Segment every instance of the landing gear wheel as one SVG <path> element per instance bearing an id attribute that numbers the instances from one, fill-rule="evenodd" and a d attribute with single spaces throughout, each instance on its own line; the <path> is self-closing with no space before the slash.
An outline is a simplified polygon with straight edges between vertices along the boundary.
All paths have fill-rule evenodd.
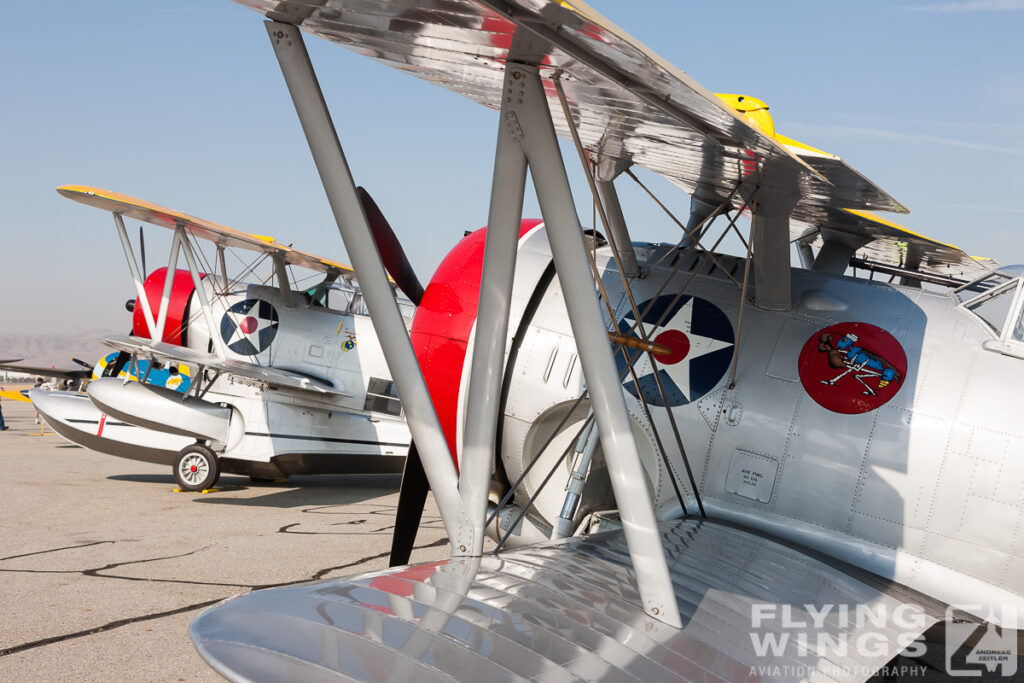
<path id="1" fill-rule="evenodd" d="M 215 454 L 206 446 L 199 444 L 193 444 L 182 449 L 177 456 L 173 468 L 174 477 L 182 491 L 201 491 L 213 487 L 218 479 L 220 472 L 219 467 L 220 463 Z"/>

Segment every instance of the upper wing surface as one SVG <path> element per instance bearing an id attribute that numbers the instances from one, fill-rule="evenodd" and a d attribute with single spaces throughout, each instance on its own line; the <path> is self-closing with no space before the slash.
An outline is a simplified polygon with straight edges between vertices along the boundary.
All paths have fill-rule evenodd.
<path id="1" fill-rule="evenodd" d="M 872 240 L 858 251 L 858 255 L 869 260 L 914 270 L 972 281 L 999 266 L 995 259 L 971 256 L 957 246 L 934 240 L 871 212 L 845 209 L 838 213 L 831 212 L 828 226 L 868 236 Z"/>
<path id="2" fill-rule="evenodd" d="M 828 207 L 816 209 L 791 224 L 791 239 L 821 245 L 821 238 L 817 231 L 822 229 L 844 234 L 854 241 L 866 243 L 858 251 L 858 255 L 869 260 L 928 273 L 972 280 L 999 266 L 993 259 L 973 257 L 957 246 L 935 240 L 870 211 L 846 207 L 839 209 Z M 839 184 L 854 184 L 862 175 L 839 157 L 777 133 L 775 139 L 822 174 Z"/>
<path id="3" fill-rule="evenodd" d="M 596 156 L 645 167 L 668 178 L 689 193 L 711 203 L 726 199 L 738 185 L 756 186 L 760 194 L 796 195 L 798 201 L 792 212 L 792 238 L 803 237 L 808 229 L 830 228 L 848 233 L 869 244 L 866 254 L 897 266 L 910 247 L 921 270 L 967 276 L 983 272 L 992 262 L 973 259 L 959 249 L 875 219 L 852 217 L 843 210 L 908 212 L 898 201 L 838 157 L 761 128 L 584 3 L 553 0 L 449 0 L 425 3 L 417 0 L 237 0 L 274 20 L 286 22 L 495 109 L 500 107 L 503 71 L 515 31 L 522 26 L 550 45 L 528 59 L 548 77 L 560 79 L 583 144 Z M 554 88 L 546 88 L 552 117 L 561 137 L 571 136 Z M 732 201 L 737 207 L 744 201 L 740 193 Z"/>
<path id="4" fill-rule="evenodd" d="M 551 0 L 447 0 L 443 2 L 339 0 L 328 3 L 318 0 L 237 0 L 276 20 L 296 24 L 308 31 L 494 108 L 500 107 L 504 66 L 516 27 L 525 27 L 552 45 L 528 60 L 539 65 L 545 76 L 560 78 L 584 146 L 591 151 L 650 169 L 706 200 L 725 199 L 740 182 L 759 185 L 761 193 L 775 191 L 800 196 L 793 218 L 811 220 L 826 207 L 906 212 L 903 206 L 860 174 L 844 174 L 836 178 L 817 172 L 767 134 L 745 120 L 713 94 L 583 3 Z M 563 138 L 570 136 L 554 89 L 547 92 L 555 124 Z"/>
<path id="5" fill-rule="evenodd" d="M 262 252 L 283 258 L 285 263 L 323 272 L 333 272 L 347 276 L 353 272 L 351 266 L 295 249 L 278 242 L 272 237 L 251 234 L 188 215 L 153 203 L 109 190 L 77 185 L 68 185 L 56 189 L 61 195 L 82 203 L 155 225 L 172 229 L 180 227 L 191 236 L 213 242 L 219 246 L 233 247 Z"/>

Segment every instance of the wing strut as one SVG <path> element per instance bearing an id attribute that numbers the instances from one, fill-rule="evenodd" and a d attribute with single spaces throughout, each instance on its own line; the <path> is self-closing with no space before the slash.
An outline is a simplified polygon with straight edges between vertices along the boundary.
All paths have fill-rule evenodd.
<path id="1" fill-rule="evenodd" d="M 273 258 L 274 269 L 283 305 L 287 308 L 295 308 L 293 293 L 288 278 L 287 265 L 282 255 L 276 253 Z"/>
<path id="2" fill-rule="evenodd" d="M 504 86 L 514 92 L 502 105 L 490 218 L 497 229 L 488 231 L 471 385 L 500 387 L 518 231 L 513 229 L 521 210 L 527 161 L 531 171 L 589 391 L 594 398 L 594 412 L 630 552 L 645 614 L 680 628 L 681 619 L 606 330 L 595 293 L 580 226 L 538 69 L 508 61 Z M 271 20 L 267 28 L 343 240 L 351 258 L 400 394 L 405 398 L 407 420 L 456 555 L 481 554 L 487 485 L 494 454 L 493 430 L 497 419 L 496 389 L 480 403 L 469 401 L 474 419 L 468 426 L 460 495 L 453 463 L 365 214 L 298 28 Z"/>
<path id="3" fill-rule="evenodd" d="M 605 227 L 622 285 L 636 322 L 636 329 L 646 347 L 645 351 L 652 367 L 658 367 L 652 344 L 653 340 L 649 336 L 633 294 L 619 246 L 621 239 L 630 245 L 630 239 L 623 219 L 619 229 L 613 229 L 599 189 L 576 128 L 559 78 L 554 78 L 554 84 L 565 118 L 590 186 L 601 223 Z M 652 373 L 653 377 L 664 406 L 677 445 L 690 481 L 701 516 L 706 516 L 700 495 L 674 415 L 658 373 Z M 677 482 L 678 477 L 667 456 L 660 438 L 656 433 L 658 449 L 666 468 L 670 474 L 676 496 L 685 515 L 687 509 Z M 590 263 L 595 279 L 602 292 L 602 297 L 611 321 L 616 318 L 603 288 L 596 264 L 592 258 Z M 647 401 L 642 394 L 640 399 L 653 432 L 657 432 Z M 634 382 L 638 383 L 629 354 L 625 349 L 621 349 Z M 613 184 L 608 183 L 604 195 L 613 199 L 615 207 L 619 207 Z M 621 208 L 618 213 L 621 219 Z"/>
<path id="4" fill-rule="evenodd" d="M 226 356 L 225 344 L 216 330 L 209 303 L 195 256 L 187 234 L 181 226 L 176 227 L 171 245 L 165 281 L 156 320 L 154 320 L 150 303 L 144 285 L 145 272 L 141 272 L 130 243 L 122 215 L 114 210 L 113 215 L 116 228 L 124 250 L 137 295 L 137 305 L 141 306 L 150 337 L 156 343 L 162 342 L 170 303 L 171 290 L 178 262 L 179 252 L 184 252 L 189 272 L 201 304 L 202 311 L 214 342 L 217 357 L 223 360 Z"/>
<path id="5" fill-rule="evenodd" d="M 482 553 L 490 476 L 495 456 L 496 435 L 513 283 L 526 180 L 527 156 L 521 144 L 523 133 L 515 111 L 503 104 L 498 130 L 483 264 L 465 422 L 460 487 L 474 527 L 474 553 Z M 523 32 L 516 31 L 509 53 L 511 57 L 524 49 Z M 506 68 L 506 90 L 515 86 Z"/>
<path id="6" fill-rule="evenodd" d="M 155 340 L 162 339 L 162 324 L 158 327 L 153 318 L 152 311 L 144 285 L 144 275 L 141 273 L 129 240 L 122 216 L 118 213 L 113 213 L 115 225 L 119 235 L 136 291 L 138 305 L 142 306 L 143 315 L 151 338 Z M 176 263 L 177 252 L 178 254 L 176 239 L 172 246 L 172 261 Z M 158 316 L 162 320 L 163 305 Z M 168 282 L 173 278 L 169 277 Z M 173 275 L 173 270 L 169 272 Z"/>
<path id="7" fill-rule="evenodd" d="M 221 334 L 217 333 L 218 328 L 215 324 L 209 299 L 202 283 L 200 273 L 193 248 L 184 229 L 180 226 L 175 230 L 181 249 L 184 253 L 192 281 L 201 305 L 203 314 L 210 332 L 210 336 L 214 343 L 214 349 L 218 359 L 223 360 L 227 357 L 226 344 Z"/>
<path id="8" fill-rule="evenodd" d="M 224 246 L 218 244 L 216 247 L 216 253 L 219 267 L 221 274 L 221 283 L 223 288 L 223 292 L 225 295 L 228 293 L 230 285 L 227 274 L 227 270 L 225 258 L 225 251 Z"/>
<path id="9" fill-rule="evenodd" d="M 268 20 L 266 27 L 346 249 L 359 276 L 360 289 L 367 302 L 371 317 L 400 395 L 404 398 L 407 422 L 422 459 L 454 552 L 465 554 L 471 547 L 472 528 L 457 487 L 457 474 L 408 334 L 366 216 L 356 191 L 355 185 L 300 32 L 296 26 Z"/>
<path id="10" fill-rule="evenodd" d="M 791 277 L 789 231 L 790 214 L 796 204 L 797 196 L 774 191 L 768 186 L 741 187 L 741 192 L 751 210 L 751 235 L 756 301 L 757 306 L 765 310 L 786 311 L 791 309 Z M 774 163 L 763 170 L 763 176 L 786 187 L 782 179 L 791 171 Z"/>
<path id="11" fill-rule="evenodd" d="M 517 137 L 528 161 L 570 321 L 587 384 L 615 496 L 622 520 L 645 612 L 667 623 L 681 628 L 681 621 L 662 545 L 610 345 L 597 298 L 580 226 L 538 68 L 508 61 L 503 91 L 511 95 L 503 100 L 501 126 L 511 126 L 510 132 Z"/>

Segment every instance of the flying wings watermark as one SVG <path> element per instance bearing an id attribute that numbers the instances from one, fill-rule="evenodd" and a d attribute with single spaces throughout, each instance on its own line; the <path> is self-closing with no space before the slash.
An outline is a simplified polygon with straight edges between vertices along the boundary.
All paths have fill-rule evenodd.
<path id="1" fill-rule="evenodd" d="M 866 678 L 881 675 L 906 680 L 934 680 L 937 667 L 944 664 L 946 676 L 974 678 L 995 676 L 1017 681 L 1019 654 L 1016 632 L 1010 628 L 1000 628 L 994 623 L 1017 623 L 1016 609 L 1005 607 L 998 613 L 991 612 L 986 623 L 963 620 L 960 616 L 967 613 L 985 613 L 981 605 L 952 605 L 947 608 L 941 637 L 930 643 L 923 635 L 930 621 L 924 607 L 910 603 L 891 606 L 884 604 L 840 604 L 802 605 L 755 603 L 751 605 L 750 640 L 756 658 L 764 662 L 750 666 L 750 676 L 765 678 L 808 678 L 815 670 L 838 679 L 854 675 Z M 929 656 L 929 648 L 943 648 L 943 657 Z M 877 662 L 881 659 L 886 663 L 879 668 Z M 841 665 L 843 661 L 858 663 Z"/>

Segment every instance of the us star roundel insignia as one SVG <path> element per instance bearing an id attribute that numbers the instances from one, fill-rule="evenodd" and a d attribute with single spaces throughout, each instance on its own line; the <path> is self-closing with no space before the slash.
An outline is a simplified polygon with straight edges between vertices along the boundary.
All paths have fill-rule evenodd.
<path id="1" fill-rule="evenodd" d="M 813 334 L 805 343 L 798 360 L 798 370 L 802 385 L 815 402 L 830 411 L 843 414 L 859 414 L 878 408 L 890 400 L 900 389 L 907 370 L 906 353 L 900 344 L 890 333 L 874 325 L 860 322 L 848 322 L 826 327 Z"/>
<path id="2" fill-rule="evenodd" d="M 256 355 L 269 347 L 276 335 L 279 323 L 278 313 L 269 302 L 258 299 L 246 299 L 235 304 L 226 311 L 221 322 L 221 335 L 229 350 L 241 355 Z"/>
<path id="3" fill-rule="evenodd" d="M 674 301 L 677 295 L 667 294 L 637 304 L 650 337 L 653 341 L 670 349 L 671 354 L 655 356 L 657 369 L 652 368 L 648 354 L 640 354 L 634 362 L 637 382 L 627 373 L 623 387 L 632 395 L 654 405 L 678 406 L 696 401 L 712 390 L 725 375 L 731 363 L 735 339 L 733 328 L 728 316 L 714 304 L 701 298 L 685 295 Z M 620 334 L 639 336 L 630 330 L 635 319 L 631 311 L 619 323 Z M 620 374 L 627 363 L 619 351 L 615 355 Z M 666 396 L 664 402 L 655 379 L 656 372 Z"/>

